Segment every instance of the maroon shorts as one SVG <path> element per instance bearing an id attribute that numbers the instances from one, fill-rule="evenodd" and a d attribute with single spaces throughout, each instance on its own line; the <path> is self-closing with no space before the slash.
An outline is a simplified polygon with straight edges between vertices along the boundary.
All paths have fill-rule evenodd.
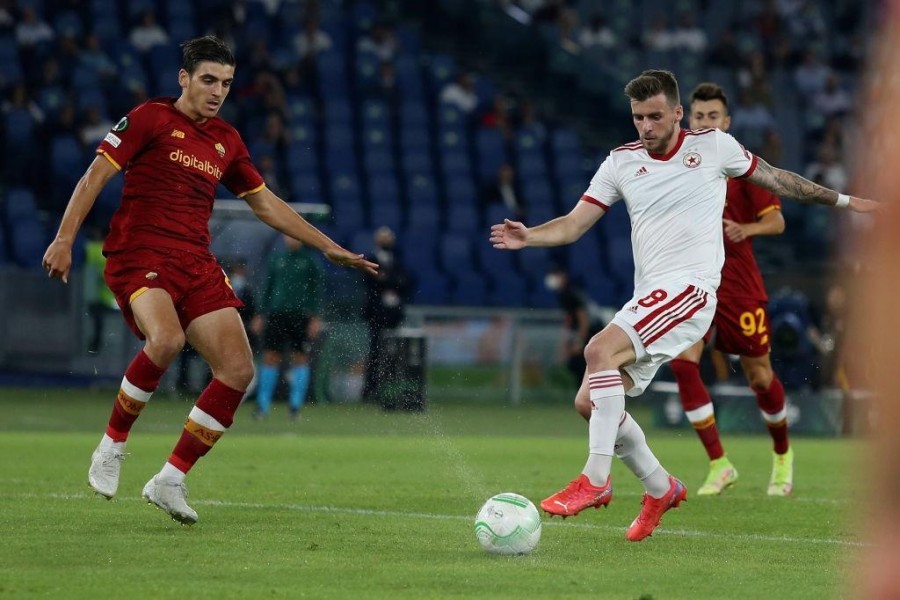
<path id="1" fill-rule="evenodd" d="M 715 349 L 726 354 L 732 354 L 748 357 L 764 356 L 770 352 L 770 343 L 769 318 L 766 310 L 767 302 L 744 298 L 719 298 L 713 324 L 704 339 L 708 342 L 712 337 Z"/>
<path id="2" fill-rule="evenodd" d="M 210 252 L 192 252 L 163 248 L 143 249 L 111 254 L 107 259 L 104 276 L 108 286 L 115 296 L 124 318 L 133 332 L 141 339 L 146 339 L 138 327 L 130 307 L 131 301 L 147 290 L 157 288 L 165 290 L 172 298 L 182 328 L 186 329 L 195 318 L 226 307 L 240 308 L 243 304 L 232 290 L 228 279 L 215 257 Z"/>

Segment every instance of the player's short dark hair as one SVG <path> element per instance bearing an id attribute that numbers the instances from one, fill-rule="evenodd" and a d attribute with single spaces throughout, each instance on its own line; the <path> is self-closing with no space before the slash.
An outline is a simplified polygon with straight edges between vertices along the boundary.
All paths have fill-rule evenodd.
<path id="1" fill-rule="evenodd" d="M 194 38 L 181 43 L 182 55 L 182 68 L 190 74 L 194 72 L 199 63 L 207 61 L 231 66 L 235 66 L 235 58 L 229 47 L 220 39 L 212 35 Z"/>
<path id="2" fill-rule="evenodd" d="M 709 82 L 705 82 L 697 85 L 691 94 L 691 104 L 695 101 L 707 101 L 718 100 L 722 102 L 727 112 L 728 110 L 728 100 L 724 89 L 718 84 Z"/>
<path id="3" fill-rule="evenodd" d="M 672 72 L 665 70 L 645 70 L 637 77 L 631 80 L 625 87 L 625 95 L 634 101 L 642 102 L 659 94 L 664 94 L 669 105 L 674 107 L 681 103 L 677 80 Z"/>

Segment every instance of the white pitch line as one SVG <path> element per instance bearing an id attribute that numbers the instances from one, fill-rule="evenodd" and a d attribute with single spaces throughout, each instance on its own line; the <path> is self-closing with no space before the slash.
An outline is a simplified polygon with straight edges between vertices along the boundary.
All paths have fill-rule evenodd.
<path id="1" fill-rule="evenodd" d="M 320 506 L 285 503 L 256 503 L 215 500 L 192 500 L 192 504 L 228 508 L 282 510 L 317 513 L 349 514 L 358 516 L 395 517 L 422 519 L 471 521 L 474 517 L 470 516 L 351 508 L 328 506 Z M 852 547 L 870 547 L 868 542 L 830 538 L 813 538 L 755 534 L 738 534 L 679 529 L 670 529 L 662 527 L 657 532 L 673 535 L 696 538 L 708 538 L 763 542 L 807 544 L 818 545 L 834 545 Z M 570 527 L 582 529 L 610 531 L 621 533 L 625 528 L 606 525 L 557 521 L 544 517 L 543 526 L 562 527 Z M 49 494 L 44 496 L 33 494 L 14 495 L 16 497 L 36 498 L 47 497 L 52 499 L 73 500 L 87 499 L 95 497 L 88 494 Z M 144 500 L 139 498 L 125 497 L 124 500 Z"/>

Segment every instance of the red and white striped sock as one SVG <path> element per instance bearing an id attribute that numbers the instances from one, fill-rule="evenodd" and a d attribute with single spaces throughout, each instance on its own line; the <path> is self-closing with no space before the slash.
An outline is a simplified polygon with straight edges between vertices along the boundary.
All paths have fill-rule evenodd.
<path id="1" fill-rule="evenodd" d="M 624 389 L 620 372 L 616 370 L 606 370 L 587 375 L 592 409 L 589 424 L 589 456 L 583 472 L 590 480 L 593 485 L 600 486 L 605 485 L 610 473 L 616 437 L 625 406 Z"/>

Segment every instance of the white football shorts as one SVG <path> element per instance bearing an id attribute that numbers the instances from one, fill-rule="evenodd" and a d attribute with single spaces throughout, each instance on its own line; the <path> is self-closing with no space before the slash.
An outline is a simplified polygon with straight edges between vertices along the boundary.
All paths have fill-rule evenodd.
<path id="1" fill-rule="evenodd" d="M 714 294 L 689 283 L 682 282 L 677 284 L 663 285 L 647 293 L 637 294 L 616 313 L 611 322 L 625 331 L 633 343 L 636 355 L 635 363 L 621 367 L 633 380 L 634 386 L 625 393 L 629 396 L 639 396 L 646 390 L 661 365 L 673 359 L 701 339 L 709 329 L 715 313 L 717 301 Z"/>

